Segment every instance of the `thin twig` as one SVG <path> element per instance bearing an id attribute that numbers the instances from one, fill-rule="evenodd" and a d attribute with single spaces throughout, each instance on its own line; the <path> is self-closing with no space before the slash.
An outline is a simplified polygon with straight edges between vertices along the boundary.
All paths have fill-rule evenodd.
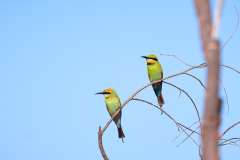
<path id="1" fill-rule="evenodd" d="M 240 145 L 238 143 L 239 140 L 235 140 L 237 141 L 230 141 L 226 143 L 219 145 L 217 146 L 222 147 L 228 145 L 232 145 L 239 148 L 240 150 Z"/>
<path id="2" fill-rule="evenodd" d="M 165 54 L 161 53 L 160 55 L 172 57 L 179 61 L 180 62 L 187 66 L 193 67 L 193 65 L 191 65 L 180 58 L 174 54 Z M 188 73 L 183 73 L 190 76 L 197 80 L 206 91 L 206 87 L 201 80 L 192 74 Z M 224 92 L 226 99 L 228 114 L 229 112 L 229 108 L 230 108 L 228 96 L 226 89 L 223 85 L 224 84 L 222 84 L 224 91 Z M 240 74 L 240 71 L 239 71 L 236 69 L 232 67 L 227 65 L 222 64 L 219 66 L 223 67 L 228 68 Z M 236 7 L 235 5 L 235 9 L 237 13 L 237 17 L 238 15 L 237 20 L 239 21 L 239 17 L 237 8 Z M 181 91 L 179 91 L 179 98 L 181 94 Z M 238 24 L 239 22 L 237 23 L 237 27 L 238 29 Z M 205 64 L 207 65 L 206 62 Z M 232 34 L 231 36 L 233 36 Z"/>
<path id="3" fill-rule="evenodd" d="M 220 137 L 221 138 L 222 137 L 233 128 L 240 124 L 240 121 L 237 122 L 233 124 L 224 131 L 223 132 Z"/>
<path id="4" fill-rule="evenodd" d="M 226 96 L 227 109 L 227 113 L 229 113 L 230 108 L 228 96 L 226 88 L 223 86 L 223 83 L 222 85 L 224 90 L 225 98 Z"/>
<path id="5" fill-rule="evenodd" d="M 226 40 L 223 44 L 222 47 L 222 49 L 226 46 L 236 33 L 238 31 L 239 25 L 239 13 L 238 9 L 236 5 L 234 5 L 235 13 L 236 11 L 237 22 L 234 30 L 231 34 Z"/>
<path id="6" fill-rule="evenodd" d="M 181 126 L 190 131 L 195 133 L 196 134 L 200 136 L 201 134 L 198 132 L 190 128 L 185 126 L 186 125 L 178 124 Z"/>
<path id="7" fill-rule="evenodd" d="M 188 136 L 190 136 L 190 137 L 194 143 L 198 146 L 199 146 L 195 140 L 193 139 L 192 138 L 183 128 L 182 127 L 189 129 L 187 130 L 192 130 L 188 128 L 190 127 L 187 127 L 184 125 L 178 122 L 169 114 L 161 108 L 159 106 L 155 105 L 152 103 L 142 99 L 136 98 L 131 99 L 133 100 L 143 102 L 152 106 L 159 110 L 163 113 L 171 120 L 174 122 L 178 129 L 178 130 L 180 129 Z"/>
<path id="8" fill-rule="evenodd" d="M 200 145 L 192 138 L 194 137 L 191 137 L 191 135 L 187 133 L 184 129 L 181 128 L 184 133 L 189 137 L 190 137 L 190 138 L 199 149 Z M 175 146 L 178 147 L 180 146 Z"/>
<path id="9" fill-rule="evenodd" d="M 201 80 L 192 74 L 188 73 L 183 73 L 186 75 L 190 76 L 199 82 L 202 87 L 206 90 L 206 87 Z"/>
<path id="10" fill-rule="evenodd" d="M 179 133 L 170 141 L 174 142 L 181 136 L 181 132 L 177 132 Z"/>
<path id="11" fill-rule="evenodd" d="M 187 140 L 189 139 L 187 138 L 190 138 L 192 134 L 193 136 L 194 132 L 191 132 L 188 136 L 183 139 L 178 145 L 179 146 L 185 142 Z M 198 127 L 199 128 L 201 127 L 199 126 L 195 129 L 193 130 L 197 131 Z"/>
<path id="12" fill-rule="evenodd" d="M 165 81 L 161 81 L 164 83 L 174 87 L 178 89 L 178 90 L 182 90 L 180 91 L 182 92 L 189 98 L 193 105 L 197 114 L 199 122 L 201 122 L 200 118 L 200 114 L 194 101 L 192 98 L 186 91 L 179 87 L 171 83 Z"/>
<path id="13" fill-rule="evenodd" d="M 240 71 L 228 65 L 222 64 L 219 65 L 222 67 L 227 68 L 231 70 L 236 72 L 236 73 L 240 74 Z"/>
<path id="14" fill-rule="evenodd" d="M 159 55 L 171 57 L 175 58 L 177 60 L 185 65 L 189 67 L 193 67 L 194 66 L 186 62 L 174 54 L 170 54 L 160 53 Z"/>
<path id="15" fill-rule="evenodd" d="M 153 104 L 153 103 L 147 101 L 139 98 L 134 98 L 131 100 L 136 101 L 137 101 L 145 103 L 150 105 L 159 110 L 163 113 L 171 120 L 174 122 L 178 130 L 179 130 L 180 126 L 181 127 L 175 119 L 164 110 L 158 106 Z"/>
<path id="16" fill-rule="evenodd" d="M 230 144 L 235 144 L 236 145 L 239 140 L 240 142 L 240 138 L 236 137 L 237 138 L 224 139 L 224 141 L 222 141 L 222 142 L 218 144 L 218 146 L 222 146 Z"/>
<path id="17" fill-rule="evenodd" d="M 194 125 L 198 123 L 198 121 L 195 121 L 195 122 L 191 124 L 188 128 L 190 128 L 194 126 Z M 178 135 L 172 140 L 174 141 L 179 138 L 180 135 Z M 194 131 L 191 132 L 194 133 Z M 199 126 L 198 125 L 198 127 L 199 127 Z"/>

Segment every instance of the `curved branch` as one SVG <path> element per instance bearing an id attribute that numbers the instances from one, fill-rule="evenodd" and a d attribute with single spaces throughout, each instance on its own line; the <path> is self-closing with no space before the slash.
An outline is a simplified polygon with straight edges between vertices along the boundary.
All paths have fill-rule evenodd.
<path id="1" fill-rule="evenodd" d="M 240 121 L 237 122 L 233 124 L 228 128 L 221 134 L 220 139 L 222 137 L 229 131 L 236 126 L 240 124 Z"/>
<path id="2" fill-rule="evenodd" d="M 98 143 L 100 151 L 104 160 L 109 160 L 105 151 L 102 143 L 102 139 L 103 133 L 100 126 L 99 125 L 98 138 Z"/>
<path id="3" fill-rule="evenodd" d="M 153 84 L 160 82 L 164 80 L 170 79 L 189 72 L 196 69 L 199 69 L 207 67 L 207 64 L 206 63 L 202 63 L 200 64 L 195 66 L 189 67 L 191 68 L 186 69 L 183 71 L 166 77 L 161 80 L 155 81 L 148 84 L 142 87 L 136 91 L 122 104 L 121 109 L 117 110 L 111 119 L 108 121 L 107 122 L 104 127 L 101 131 L 101 135 L 100 138 L 102 138 L 102 136 L 112 121 L 113 118 L 118 114 L 120 110 L 124 108 L 128 103 L 130 101 L 138 94 L 145 89 Z M 240 71 L 239 71 L 232 67 L 226 65 L 222 65 L 222 67 L 225 67 L 230 69 L 240 74 Z M 187 126 L 183 127 L 189 130 L 191 130 L 186 127 Z M 198 119 L 200 119 L 199 113 L 198 115 Z M 199 133 L 194 131 L 194 133 L 198 133 L 199 135 Z M 103 140 L 101 139 L 102 140 L 99 139 L 100 140 L 99 142 Z M 179 125 L 181 125 L 180 123 Z M 101 151 L 101 148 L 100 149 Z"/>
<path id="4" fill-rule="evenodd" d="M 177 60 L 183 64 L 189 67 L 193 67 L 193 65 L 189 64 L 174 54 L 166 54 L 160 53 L 159 55 L 171 57 L 175 58 Z"/>
<path id="5" fill-rule="evenodd" d="M 174 122 L 178 129 L 178 131 L 181 126 L 179 126 L 178 122 L 171 116 L 165 111 L 161 108 L 159 106 L 155 105 L 152 103 L 142 99 L 138 98 L 134 98 L 131 100 L 135 101 L 139 101 L 150 105 L 159 110 L 163 113 L 170 119 Z"/>
<path id="6" fill-rule="evenodd" d="M 236 137 L 237 138 L 224 139 L 224 141 L 222 141 L 222 142 L 217 145 L 219 146 L 223 146 L 231 144 L 235 144 L 236 145 L 239 140 L 240 142 L 240 138 Z"/>
<path id="7" fill-rule="evenodd" d="M 102 130 L 102 132 L 106 132 L 105 131 L 112 121 L 119 112 L 120 110 L 124 108 L 128 103 L 130 101 L 137 95 L 142 91 L 153 84 L 159 83 L 160 82 L 171 78 L 176 77 L 183 74 L 191 71 L 195 69 L 203 68 L 207 66 L 205 63 L 203 63 L 198 65 L 197 65 L 187 69 L 181 72 L 168 76 L 160 80 L 154 81 L 142 87 L 136 91 L 124 102 L 120 108 L 122 108 L 120 109 L 118 109 L 112 117 L 106 124 Z"/>
<path id="8" fill-rule="evenodd" d="M 142 87 L 133 93 L 121 106 L 113 115 L 110 120 L 107 121 L 107 122 L 101 131 L 98 137 L 99 148 L 104 159 L 104 155 L 106 155 L 106 154 L 103 147 L 102 142 L 102 138 L 104 133 L 113 120 L 119 112 L 121 110 L 137 95 L 142 91 L 153 84 L 161 82 L 161 81 L 169 79 L 183 74 L 191 71 L 195 69 L 198 69 L 203 68 L 207 66 L 207 65 L 203 63 L 198 65 L 197 65 L 187 69 L 183 71 L 166 77 L 160 80 L 152 82 Z M 185 128 L 190 130 L 190 129 L 183 125 L 182 126 Z M 199 112 L 198 114 L 197 112 L 198 116 L 199 121 L 200 119 Z M 180 125 L 182 124 L 178 124 Z M 106 158 L 105 160 L 107 160 Z M 185 93 L 186 95 L 186 92 Z"/>
<path id="9" fill-rule="evenodd" d="M 192 74 L 188 73 L 184 73 L 184 74 L 189 76 L 193 78 L 199 82 L 202 87 L 206 90 L 206 87 L 201 80 Z"/>
<path id="10" fill-rule="evenodd" d="M 192 132 L 193 132 L 198 135 L 201 136 L 201 134 L 196 131 L 189 128 L 181 124 L 178 125 L 180 125 L 186 129 Z"/>
<path id="11" fill-rule="evenodd" d="M 199 82 L 202 87 L 206 90 L 207 88 L 206 87 L 200 79 L 192 74 L 188 73 L 184 73 L 184 74 L 189 76 L 193 78 Z M 226 88 L 222 85 L 224 84 L 220 84 L 224 87 L 223 88 L 226 99 L 228 113 L 229 113 L 230 105 L 229 104 L 229 100 Z M 239 71 L 233 68 L 235 70 L 238 72 L 239 72 Z M 181 95 L 181 90 L 180 93 Z"/>
<path id="12" fill-rule="evenodd" d="M 199 82 L 202 87 L 206 90 L 207 88 L 206 87 L 200 79 L 192 74 L 188 73 L 184 73 L 184 74 L 189 76 L 193 78 Z M 228 96 L 226 89 L 223 85 L 224 84 L 220 84 L 223 86 L 224 93 L 226 98 L 227 107 L 228 113 L 230 108 Z M 239 72 L 239 71 L 233 68 L 235 70 L 238 72 Z M 181 95 L 181 90 L 180 93 Z"/>
<path id="13" fill-rule="evenodd" d="M 229 69 L 239 74 L 240 74 L 240 71 L 228 65 L 222 64 L 219 65 L 222 67 L 224 67 Z"/>
<path id="14" fill-rule="evenodd" d="M 191 132 L 195 132 L 195 131 L 178 122 L 169 114 L 161 108 L 156 105 L 155 105 L 152 103 L 142 99 L 136 98 L 131 99 L 133 100 L 143 102 L 152 106 L 159 110 L 163 113 L 170 119 L 174 122 L 178 129 L 179 131 L 179 127 L 188 137 L 190 137 L 194 143 L 198 146 L 199 146 L 195 140 L 191 137 L 192 136 L 188 134 L 182 127 L 185 127 L 183 128 L 193 131 Z"/>
<path id="15" fill-rule="evenodd" d="M 194 68 L 197 66 L 195 66 L 190 64 L 186 62 L 174 54 L 166 54 L 160 53 L 159 55 L 167 56 L 172 57 L 179 61 L 181 63 L 189 67 Z M 238 11 L 235 5 L 235 9 L 237 13 L 237 25 L 235 30 L 234 33 L 231 34 L 230 38 L 225 42 L 224 43 L 222 47 L 225 47 L 226 43 L 228 43 L 229 39 L 230 39 L 231 39 L 237 30 L 239 26 L 239 16 Z M 239 74 L 240 74 L 240 70 L 235 69 L 235 68 L 228 65 L 222 64 L 219 65 L 222 67 L 227 68 Z M 207 66 L 207 63 L 205 62 L 200 64 L 202 66 L 200 67 L 199 66 L 198 64 L 197 68 L 208 67 Z"/>
<path id="16" fill-rule="evenodd" d="M 194 106 L 196 112 L 198 117 L 198 119 L 201 125 L 200 115 L 196 105 L 194 101 L 191 97 L 186 91 L 175 85 L 171 83 L 164 81 L 162 81 L 162 82 L 174 87 L 178 89 L 179 91 L 180 89 L 182 93 L 183 92 L 190 100 Z"/>
<path id="17" fill-rule="evenodd" d="M 239 13 L 238 9 L 236 5 L 234 5 L 234 7 L 236 14 L 237 18 L 237 22 L 234 30 L 233 31 L 224 43 L 223 42 L 222 48 L 224 48 L 229 42 L 231 40 L 238 30 L 239 26 Z"/>
<path id="18" fill-rule="evenodd" d="M 191 137 L 191 134 L 192 136 L 194 132 L 191 132 L 188 136 L 183 139 L 178 145 L 179 146 L 184 143 L 187 139 Z M 194 130 L 196 130 L 201 126 L 199 126 Z"/>

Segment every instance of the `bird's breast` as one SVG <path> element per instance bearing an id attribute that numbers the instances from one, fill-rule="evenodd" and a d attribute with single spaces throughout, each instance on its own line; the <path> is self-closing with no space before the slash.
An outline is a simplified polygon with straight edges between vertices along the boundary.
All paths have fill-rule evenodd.
<path id="1" fill-rule="evenodd" d="M 116 97 L 112 98 L 112 97 L 107 99 L 106 98 L 106 103 L 108 110 L 110 114 L 114 114 L 120 106 L 121 104 L 119 102 L 118 98 L 114 98 Z"/>
<path id="2" fill-rule="evenodd" d="M 152 81 L 159 80 L 163 77 L 160 75 L 162 75 L 160 67 L 151 66 L 153 67 L 148 67 L 148 72 L 149 80 Z"/>

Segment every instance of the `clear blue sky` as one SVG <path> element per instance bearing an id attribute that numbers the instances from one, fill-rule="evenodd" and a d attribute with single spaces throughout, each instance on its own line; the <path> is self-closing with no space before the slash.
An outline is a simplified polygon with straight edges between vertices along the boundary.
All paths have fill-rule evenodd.
<path id="1" fill-rule="evenodd" d="M 70 0 L 66 1 L 60 0 L 23 1 L 9 0 L 0 2 L 0 129 L 0 160 L 90 160 L 101 159 L 97 144 L 97 131 L 99 125 L 103 125 L 109 118 L 102 97 L 93 94 L 107 87 L 114 87 L 123 101 L 138 88 L 142 86 L 148 82 L 145 63 L 140 57 L 149 53 L 166 53 L 175 54 L 190 63 L 195 64 L 201 63 L 203 59 L 199 42 L 198 28 L 192 1 L 168 1 L 150 0 L 146 1 L 128 0 L 115 1 L 109 0 Z M 141 103 L 131 103 L 123 112 L 122 123 L 126 136 L 124 145 L 118 138 L 115 126 L 111 124 L 104 137 L 104 142 L 108 155 L 112 160 L 133 159 L 182 159 L 189 160 L 198 159 L 198 150 L 190 139 L 180 147 L 175 147 L 184 138 L 183 134 L 177 141 L 172 141 L 178 133 L 173 123 L 153 109 Z M 189 125 L 197 119 L 191 104 L 183 94 L 179 99 L 177 90 L 164 85 L 165 109 L 178 120 Z M 239 83 L 240 77 L 228 70 L 223 70 L 222 75 L 222 82 L 227 89 L 230 103 L 230 113 L 223 111 L 224 121 L 222 129 L 235 121 L 240 120 L 239 97 Z M 234 4 L 240 9 L 240 1 L 226 1 L 220 33 L 222 41 L 226 40 L 234 29 L 237 21 L 234 9 Z M 239 43 L 240 31 L 238 30 L 228 45 L 224 48 L 222 56 L 224 63 L 240 69 Z M 180 77 L 170 81 L 190 91 L 201 112 L 203 104 L 203 90 L 198 84 L 189 78 Z M 159 56 L 166 76 L 180 71 L 186 67 L 172 58 Z M 224 159 L 239 159 L 240 152 L 238 148 L 231 146 L 227 146 L 222 149 L 221 153 Z M 141 93 L 141 97 L 156 103 L 153 92 L 150 88 Z M 239 136 L 239 127 L 227 135 Z M 204 80 L 205 71 L 193 72 Z"/>

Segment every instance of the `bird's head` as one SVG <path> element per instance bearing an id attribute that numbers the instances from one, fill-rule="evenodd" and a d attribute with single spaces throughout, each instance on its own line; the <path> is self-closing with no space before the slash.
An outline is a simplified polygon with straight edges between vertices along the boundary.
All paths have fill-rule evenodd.
<path id="1" fill-rule="evenodd" d="M 101 92 L 96 93 L 96 95 L 101 94 L 105 96 L 105 98 L 108 98 L 115 95 L 115 91 L 111 88 L 106 88 L 108 89 L 105 89 Z"/>
<path id="2" fill-rule="evenodd" d="M 142 58 L 145 58 L 147 62 L 147 65 L 152 65 L 158 62 L 158 60 L 157 56 L 153 54 L 150 54 L 146 56 L 142 56 Z"/>

